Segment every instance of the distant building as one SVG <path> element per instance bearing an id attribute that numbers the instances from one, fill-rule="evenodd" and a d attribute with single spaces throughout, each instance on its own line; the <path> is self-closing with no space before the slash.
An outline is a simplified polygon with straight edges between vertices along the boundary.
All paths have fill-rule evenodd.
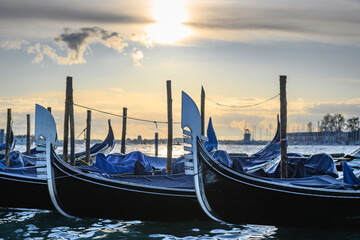
<path id="1" fill-rule="evenodd" d="M 299 132 L 287 133 L 287 139 L 289 144 L 295 144 L 293 145 L 300 144 L 348 144 L 351 142 L 349 138 L 349 133 L 340 131 L 341 132 Z"/>
<path id="2" fill-rule="evenodd" d="M 16 134 L 15 139 L 16 144 L 20 144 L 20 145 L 28 143 L 27 142 L 27 135 L 17 135 Z M 30 143 L 34 142 L 35 140 L 35 136 L 31 135 L 30 138 Z"/>
<path id="3" fill-rule="evenodd" d="M 139 143 L 142 142 L 142 136 L 140 134 L 137 138 L 137 140 Z"/>
<path id="4" fill-rule="evenodd" d="M 244 144 L 250 144 L 251 142 L 251 134 L 249 130 L 250 129 L 245 129 L 244 138 Z"/>

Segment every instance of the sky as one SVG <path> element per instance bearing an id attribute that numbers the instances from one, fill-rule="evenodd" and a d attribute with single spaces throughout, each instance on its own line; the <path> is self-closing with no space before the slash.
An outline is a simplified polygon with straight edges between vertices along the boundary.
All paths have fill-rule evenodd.
<path id="1" fill-rule="evenodd" d="M 0 128 L 5 128 L 7 108 L 12 108 L 14 134 L 26 134 L 26 114 L 31 114 L 31 126 L 34 133 L 34 115 L 35 103 L 51 108 L 57 124 L 59 138 L 63 133 L 63 126 L 66 76 L 74 77 L 74 103 L 116 114 L 122 114 L 123 107 L 128 107 L 128 116 L 155 121 L 167 121 L 166 80 L 172 80 L 173 116 L 175 123 L 180 121 L 181 91 L 187 92 L 199 105 L 202 85 L 206 93 L 206 118 L 211 116 L 218 139 L 242 139 L 245 126 L 250 129 L 256 139 L 270 139 L 275 132 L 276 118 L 280 107 L 279 98 L 254 107 L 240 108 L 262 102 L 279 94 L 279 75 L 287 75 L 288 131 L 301 131 L 309 121 L 315 125 L 326 114 L 342 113 L 347 118 L 360 116 L 360 1 L 356 0 L 263 0 L 255 1 L 233 0 L 135 0 L 131 1 L 113 0 L 94 1 L 90 0 L 68 1 L 28 0 L 0 0 Z M 140 135 L 144 138 L 153 138 L 156 131 L 160 138 L 167 138 L 167 125 L 140 122 L 128 119 L 127 137 L 134 138 Z M 107 119 L 111 118 L 116 138 L 121 139 L 122 119 L 92 111 L 92 138 L 100 139 L 105 137 L 107 130 Z M 75 135 L 79 135 L 86 126 L 86 109 L 75 106 Z M 174 137 L 181 137 L 180 124 L 174 124 Z"/>

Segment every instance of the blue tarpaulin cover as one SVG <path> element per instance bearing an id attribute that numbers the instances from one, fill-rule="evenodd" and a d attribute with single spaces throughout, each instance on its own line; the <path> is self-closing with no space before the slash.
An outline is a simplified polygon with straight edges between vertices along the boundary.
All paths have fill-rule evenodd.
<path id="1" fill-rule="evenodd" d="M 28 168 L 18 168 L 14 169 L 10 168 L 6 168 L 4 165 L 4 168 L 3 168 L 0 163 L 0 172 L 2 172 L 7 173 L 20 175 L 32 177 L 37 177 L 37 170 L 34 168 L 26 169 Z"/>
<path id="2" fill-rule="evenodd" d="M 12 130 L 10 132 L 10 147 L 9 145 L 10 150 L 14 149 L 15 145 L 14 134 Z M 0 146 L 0 151 L 4 151 L 6 147 L 6 143 L 2 144 Z"/>
<path id="3" fill-rule="evenodd" d="M 167 159 L 163 157 L 158 157 L 148 156 L 138 151 L 136 151 L 126 154 L 114 153 L 107 156 L 103 154 L 98 154 L 96 158 L 96 162 L 92 165 L 106 173 L 129 174 L 134 173 L 134 167 L 136 162 L 139 161 L 144 167 L 147 172 L 152 173 L 156 170 L 159 171 L 163 170 L 167 164 Z M 172 159 L 172 174 L 180 173 L 184 173 L 184 162 L 187 160 L 182 157 Z"/>
<path id="4" fill-rule="evenodd" d="M 194 189 L 194 180 L 192 175 L 186 175 L 183 173 L 179 173 L 181 174 L 163 175 L 127 175 L 117 176 L 119 175 L 113 176 L 109 175 L 108 177 L 114 179 L 132 183 L 145 185 L 153 187 L 158 187 L 177 188 L 190 189 Z"/>
<path id="5" fill-rule="evenodd" d="M 130 174 L 134 173 L 134 166 L 136 161 L 140 161 L 143 165 L 148 172 L 149 170 L 149 172 L 153 170 L 149 160 L 148 157 L 140 152 L 136 151 L 125 155 L 119 154 L 111 154 L 107 156 L 103 155 L 105 154 L 100 153 L 96 156 L 96 160 L 94 164 L 93 165 L 104 172 L 110 174 L 115 174 L 113 173 L 122 174 Z"/>
<path id="6" fill-rule="evenodd" d="M 356 185 L 360 185 L 360 181 L 355 175 L 352 170 L 349 166 L 347 162 L 345 161 L 343 161 L 343 178 L 344 182 L 349 184 Z"/>
<path id="7" fill-rule="evenodd" d="M 144 170 L 150 174 L 154 173 L 154 170 L 161 170 L 165 168 L 167 164 L 167 158 L 148 156 L 138 151 L 136 151 L 124 155 L 122 154 L 114 153 L 107 156 L 101 153 L 96 156 L 96 161 L 93 166 L 102 171 L 109 174 L 131 174 L 135 173 L 135 167 L 136 161 L 140 163 L 144 166 Z M 232 165 L 232 161 L 227 152 L 220 150 L 209 153 L 215 158 L 215 159 L 230 167 Z M 184 173 L 184 164 L 186 160 L 183 156 L 172 160 L 172 174 Z M 92 169 L 88 167 L 79 167 L 84 170 L 92 171 Z M 138 173 L 143 170 L 139 169 Z"/>
<path id="8" fill-rule="evenodd" d="M 334 178 L 338 178 L 338 174 L 335 163 L 330 155 L 325 153 L 316 154 L 311 156 L 306 160 L 288 157 L 288 178 L 296 178 L 307 177 L 317 175 L 328 175 Z M 275 178 L 280 178 L 280 161 L 272 167 L 265 173 L 265 176 Z"/>
<path id="9" fill-rule="evenodd" d="M 220 162 L 229 167 L 231 167 L 233 165 L 233 161 L 230 157 L 226 151 L 221 150 L 217 150 L 217 151 L 210 152 L 210 155 L 216 160 Z"/>
<path id="10" fill-rule="evenodd" d="M 36 157 L 26 155 L 18 151 L 10 151 L 9 156 L 10 164 L 10 168 L 18 168 L 32 166 L 36 165 Z M 1 162 L 4 166 L 5 164 L 5 154 L 0 154 L 0 164 Z"/>
<path id="11" fill-rule="evenodd" d="M 263 179 L 268 181 L 282 183 L 290 185 L 305 187 L 321 188 L 334 189 L 336 189 L 357 190 L 358 186 L 352 184 L 348 184 L 338 180 L 328 175 L 322 175 L 318 176 L 314 176 L 301 178 L 288 178 L 284 179 L 278 178 L 263 178 Z"/>
<path id="12" fill-rule="evenodd" d="M 16 151 L 10 151 L 9 156 L 10 168 L 20 168 L 25 166 L 24 164 L 24 160 L 23 156 L 20 152 Z M 1 154 L 0 157 L 0 163 L 2 163 L 5 167 L 5 160 L 6 162 L 5 155 L 6 154 Z"/>
<path id="13" fill-rule="evenodd" d="M 21 153 L 22 152 L 16 151 L 11 151 L 9 154 L 10 166 L 8 169 L 5 165 L 5 156 L 4 154 L 0 154 L 0 172 L 9 173 L 14 174 L 31 176 L 35 177 L 37 176 L 37 172 L 35 168 L 31 169 L 28 169 L 24 168 L 32 165 L 28 162 L 31 161 L 35 158 L 33 157 L 26 156 Z"/>
<path id="14" fill-rule="evenodd" d="M 217 138 L 212 124 L 212 120 L 210 116 L 207 130 L 207 134 L 208 140 L 209 141 L 205 142 L 205 149 L 209 152 L 215 150 L 217 150 L 218 144 Z"/>

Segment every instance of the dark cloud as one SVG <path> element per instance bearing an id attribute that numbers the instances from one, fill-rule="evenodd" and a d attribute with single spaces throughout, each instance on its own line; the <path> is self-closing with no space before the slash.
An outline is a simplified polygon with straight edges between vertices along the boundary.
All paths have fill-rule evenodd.
<path id="1" fill-rule="evenodd" d="M 360 5 L 352 3 L 337 5 L 335 0 L 331 0 L 327 2 L 316 0 L 308 4 L 303 3 L 285 4 L 280 5 L 275 3 L 268 3 L 248 6 L 239 4 L 227 5 L 208 6 L 204 9 L 198 8 L 197 11 L 202 11 L 202 14 L 194 21 L 187 22 L 186 24 L 192 27 L 215 30 L 262 30 L 282 32 L 288 32 L 331 35 L 336 34 L 341 34 L 351 37 L 360 35 L 359 31 L 355 30 L 360 28 Z"/>
<path id="2" fill-rule="evenodd" d="M 99 27 L 84 27 L 76 30 L 65 28 L 63 33 L 54 39 L 57 44 L 61 47 L 57 49 L 45 44 L 39 44 L 41 43 L 32 44 L 22 39 L 9 40 L 0 42 L 0 48 L 7 50 L 13 49 L 24 50 L 29 54 L 36 55 L 32 62 L 39 63 L 44 59 L 44 55 L 48 57 L 59 64 L 68 65 L 81 63 L 85 63 L 84 53 L 89 48 L 91 44 L 101 44 L 108 48 L 113 49 L 120 53 L 130 56 L 133 60 L 134 65 L 141 66 L 143 61 L 144 56 L 142 51 L 137 48 L 142 47 L 151 48 L 153 45 L 152 39 L 146 34 L 141 35 L 133 34 L 126 40 L 117 32 L 109 31 Z M 66 50 L 66 56 L 60 56 L 56 50 Z"/>
<path id="3" fill-rule="evenodd" d="M 56 5 L 53 3 L 38 1 L 5 1 L 0 4 L 0 19 L 12 19 L 16 20 L 21 19 L 31 20 L 64 21 L 78 21 L 85 22 L 108 23 L 153 23 L 153 20 L 150 19 L 143 16 L 135 15 L 130 15 L 123 13 L 115 13 L 108 11 L 100 10 L 95 8 L 89 7 L 85 4 L 81 8 L 75 5 L 68 4 Z"/>

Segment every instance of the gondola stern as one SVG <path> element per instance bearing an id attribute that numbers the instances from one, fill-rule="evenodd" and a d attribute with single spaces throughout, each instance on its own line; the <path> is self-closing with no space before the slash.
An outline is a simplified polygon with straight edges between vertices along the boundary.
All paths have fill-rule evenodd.
<path id="1" fill-rule="evenodd" d="M 108 133 L 104 141 L 105 142 L 109 142 L 111 145 L 113 149 L 115 142 L 115 140 L 114 133 L 112 128 L 111 121 L 112 120 L 108 119 Z"/>
<path id="2" fill-rule="evenodd" d="M 50 197 L 53 204 L 56 210 L 61 214 L 66 217 L 72 218 L 72 216 L 63 211 L 59 204 L 57 200 L 56 193 L 56 185 L 54 176 L 54 172 L 52 166 L 52 161 L 53 155 L 57 155 L 53 149 L 55 145 L 60 145 L 57 139 L 56 124 L 54 118 L 50 112 L 45 108 L 40 105 L 36 104 L 35 119 L 35 135 L 36 141 L 38 145 L 37 150 L 41 151 L 45 151 L 45 156 L 41 153 L 38 157 L 45 158 L 46 162 L 46 179 Z"/>
<path id="3" fill-rule="evenodd" d="M 185 167 L 185 173 L 193 175 L 194 179 L 194 183 L 196 195 L 198 201 L 202 209 L 206 214 L 209 217 L 214 220 L 220 222 L 224 222 L 215 216 L 212 210 L 207 202 L 203 187 L 201 176 L 202 176 L 199 171 L 199 165 L 200 164 L 198 157 L 198 149 L 197 144 L 198 140 L 206 140 L 206 138 L 201 135 L 201 119 L 199 110 L 196 104 L 190 96 L 183 91 L 182 94 L 182 105 L 181 126 L 183 130 L 184 138 L 184 142 L 192 146 L 184 146 L 184 150 L 188 152 L 185 156 L 187 160 Z M 190 131 L 186 130 L 189 129 Z"/>

